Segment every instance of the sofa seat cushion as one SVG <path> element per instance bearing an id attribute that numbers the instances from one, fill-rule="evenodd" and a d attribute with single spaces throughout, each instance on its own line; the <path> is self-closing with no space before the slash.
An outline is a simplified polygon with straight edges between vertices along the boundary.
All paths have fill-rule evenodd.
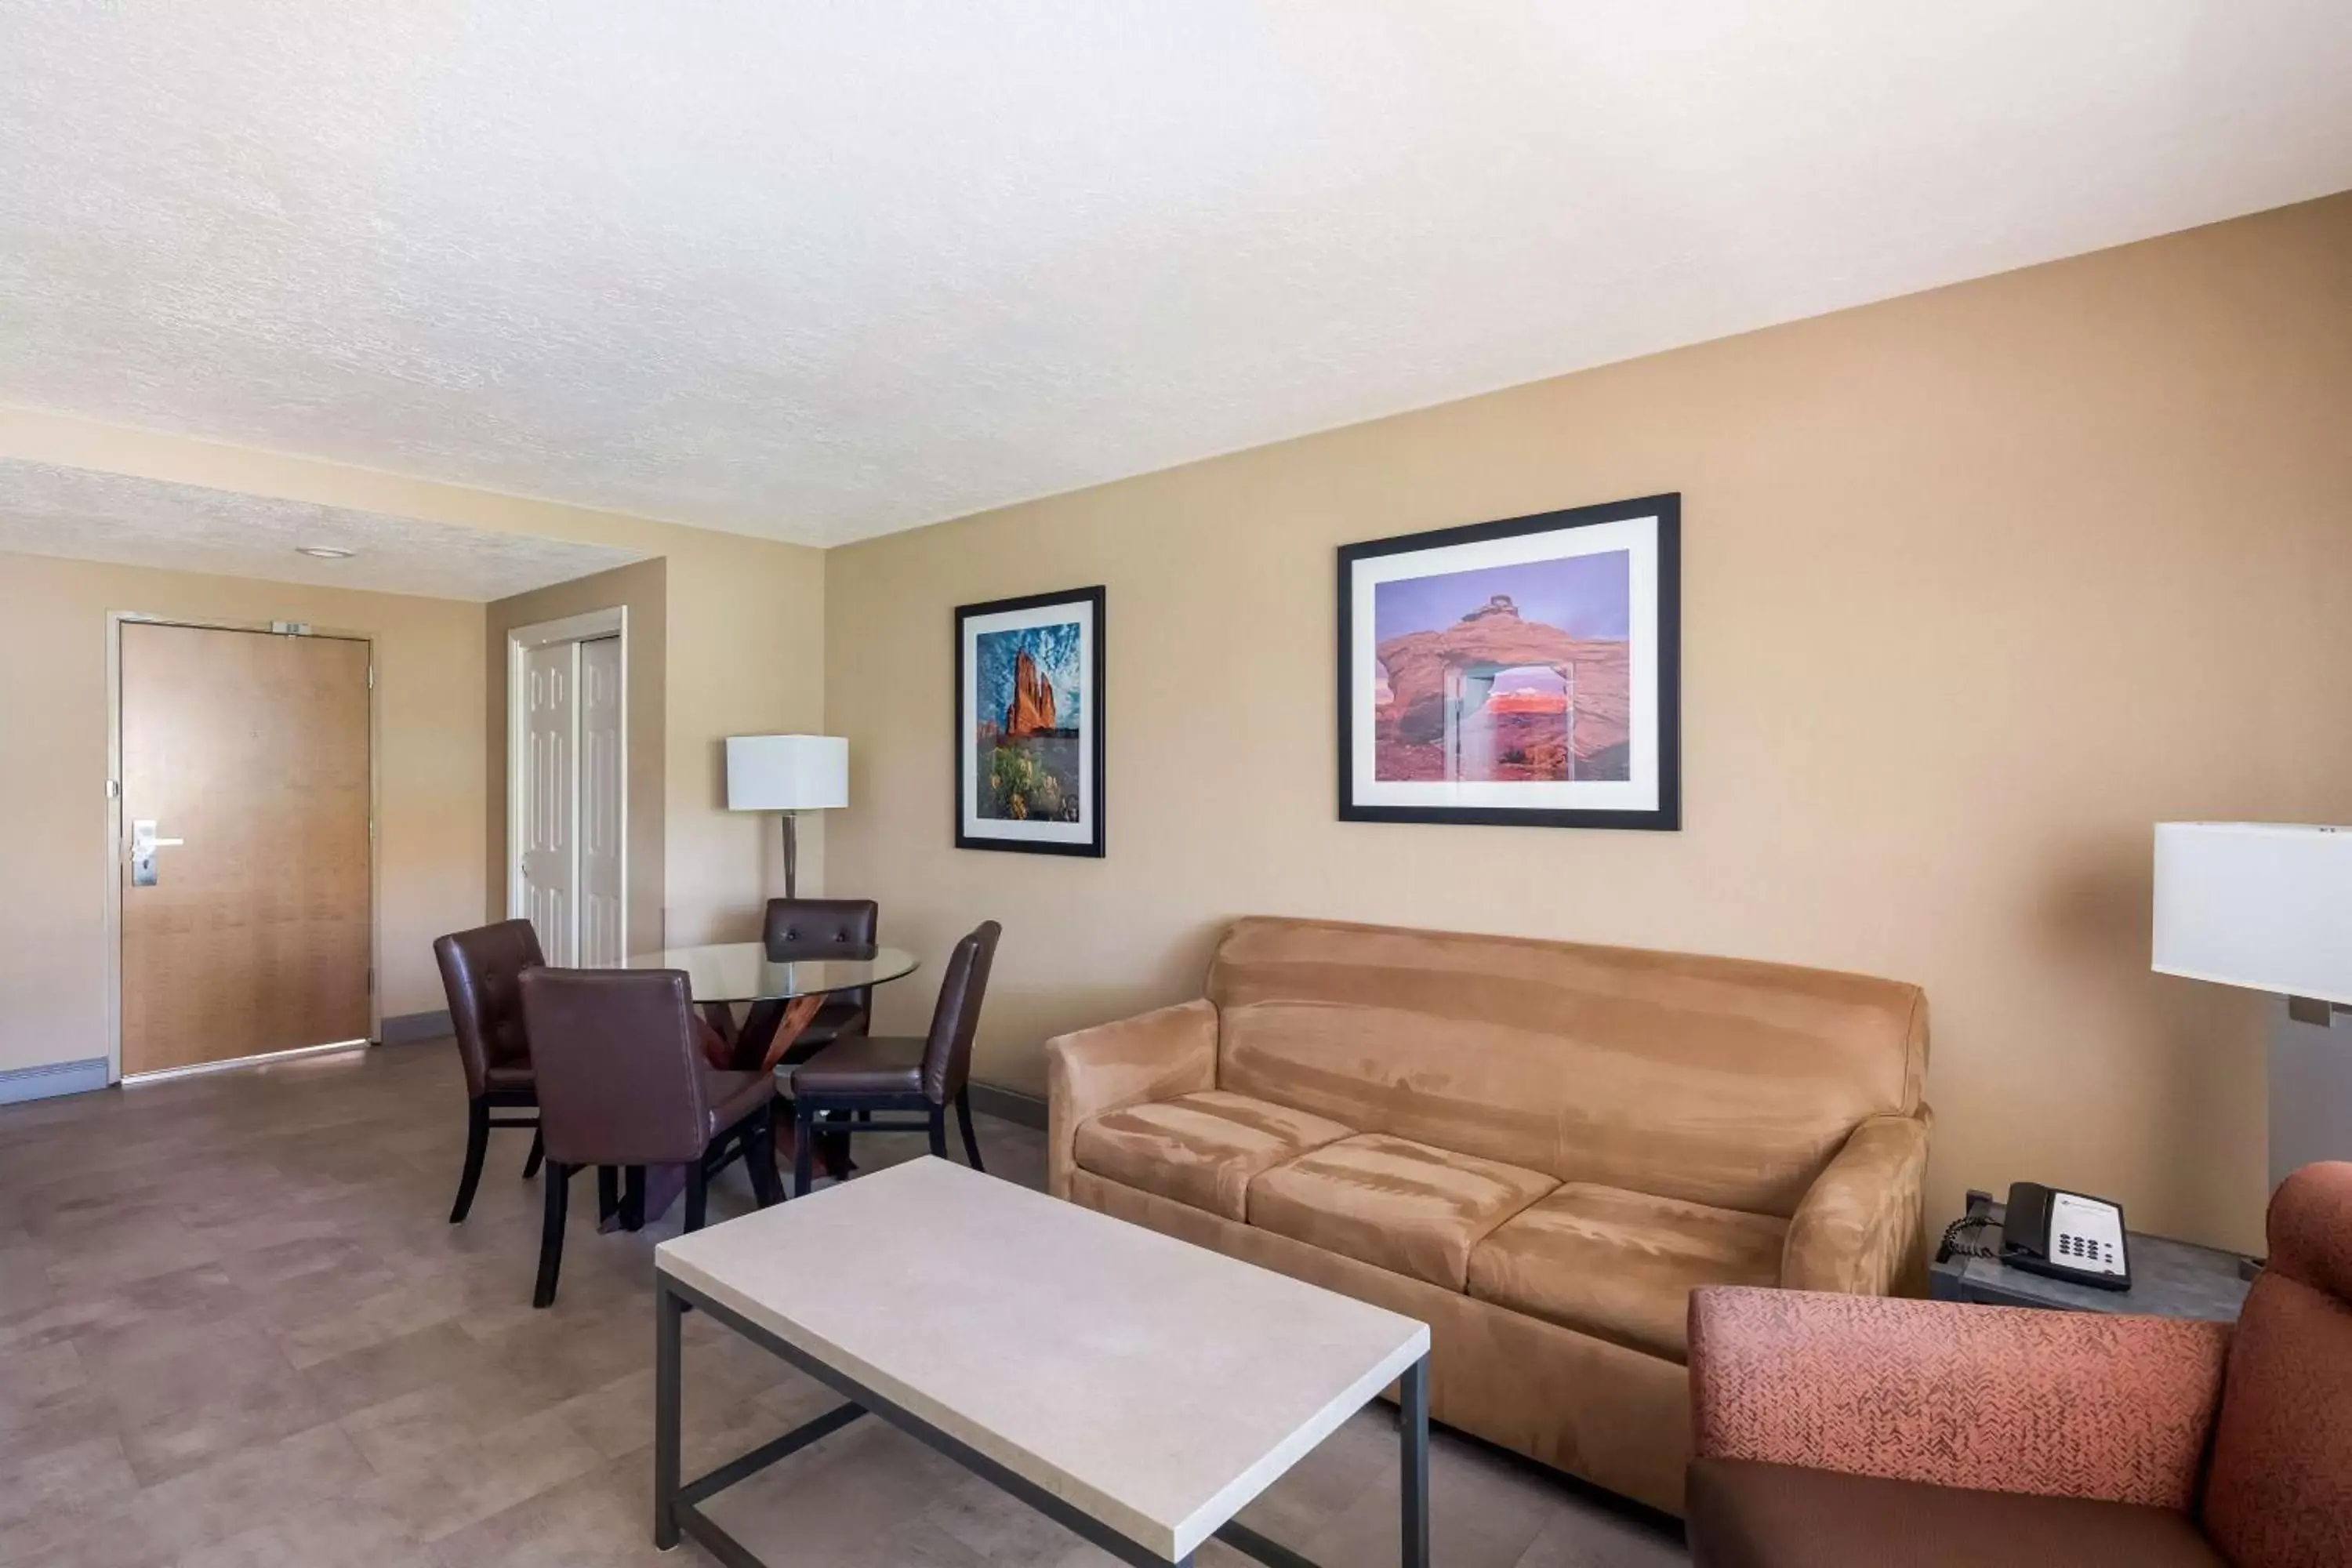
<path id="1" fill-rule="evenodd" d="M 1245 1218 L 1245 1199 L 1252 1179 L 1267 1169 L 1351 1134 L 1352 1129 L 1319 1117 L 1235 1093 L 1210 1090 L 1107 1112 L 1082 1124 L 1076 1133 L 1073 1152 L 1076 1165 L 1094 1173 L 1238 1222 Z"/>
<path id="2" fill-rule="evenodd" d="M 1688 1535 L 1696 1568 L 1969 1568 L 1987 1563 L 2062 1563 L 2082 1568 L 2221 1568 L 2225 1562 L 2184 1514 L 2170 1509 L 2083 1499 L 1968 1489 L 1753 1461 L 1698 1458 L 1690 1466 L 1686 1509 Z"/>
<path id="3" fill-rule="evenodd" d="M 1779 1282 L 1788 1221 L 1588 1184 L 1568 1184 L 1517 1215 L 1484 1238 L 1470 1258 L 1466 1289 L 1474 1297 L 1676 1361 L 1685 1360 L 1689 1291 L 1702 1285 L 1773 1286 Z"/>
<path id="4" fill-rule="evenodd" d="M 1357 1260 L 1457 1290 L 1464 1289 L 1470 1255 L 1485 1236 L 1559 1184 L 1549 1175 L 1383 1134 L 1363 1134 L 1331 1143 L 1259 1174 L 1250 1185 L 1246 1218 L 1253 1225 Z"/>

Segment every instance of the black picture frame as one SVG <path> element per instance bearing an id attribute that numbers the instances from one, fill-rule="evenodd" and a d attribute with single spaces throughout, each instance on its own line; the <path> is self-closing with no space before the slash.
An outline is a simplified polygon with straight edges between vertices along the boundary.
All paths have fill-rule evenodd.
<path id="1" fill-rule="evenodd" d="M 1679 492 L 1672 492 L 1344 545 L 1337 553 L 1337 708 L 1339 817 L 1345 822 L 1435 823 L 1678 832 L 1681 825 L 1681 714 Z M 1355 668 L 1354 601 L 1358 563 L 1390 556 L 1613 523 L 1652 521 L 1655 523 L 1654 642 L 1657 679 L 1654 718 L 1657 763 L 1655 802 L 1649 809 L 1429 805 L 1366 803 L 1359 799 L 1354 709 L 1359 682 L 1370 675 Z"/>
<path id="2" fill-rule="evenodd" d="M 957 848 L 1100 858 L 1107 856 L 1107 595 L 1103 584 L 1014 597 L 957 606 L 954 611 L 951 783 L 954 844 Z M 975 768 L 980 714 L 967 708 L 968 647 L 976 635 L 971 624 L 1005 616 L 1063 608 L 1083 613 L 1090 647 L 1084 661 L 1087 688 L 1081 709 L 1082 733 L 1076 737 L 1089 769 L 1082 777 L 1081 823 L 1087 830 L 1082 837 L 1047 837 L 997 818 L 977 818 L 968 808 L 966 763 Z M 975 832 L 976 821 L 996 825 Z"/>

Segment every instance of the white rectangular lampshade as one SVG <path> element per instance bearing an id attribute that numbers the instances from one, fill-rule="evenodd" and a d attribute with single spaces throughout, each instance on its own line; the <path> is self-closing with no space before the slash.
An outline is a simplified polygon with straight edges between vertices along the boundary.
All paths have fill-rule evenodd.
<path id="1" fill-rule="evenodd" d="M 2158 972 L 2296 996 L 2352 1005 L 2352 828 L 2234 823 L 2166 823 L 2156 826 L 2153 966 Z"/>
<path id="2" fill-rule="evenodd" d="M 786 734 L 729 737 L 726 742 L 728 805 L 731 810 L 808 810 L 843 808 L 848 804 L 848 747 L 845 738 L 817 735 Z"/>

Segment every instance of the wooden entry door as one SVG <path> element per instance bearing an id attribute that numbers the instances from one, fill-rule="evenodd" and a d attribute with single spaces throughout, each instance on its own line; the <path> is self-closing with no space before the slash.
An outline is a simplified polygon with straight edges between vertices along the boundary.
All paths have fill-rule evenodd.
<path id="1" fill-rule="evenodd" d="M 133 1075 L 367 1037 L 371 1031 L 370 644 L 351 639 L 129 622 L 121 624 L 121 1068 Z M 135 841 L 140 824 L 152 824 L 152 883 Z"/>

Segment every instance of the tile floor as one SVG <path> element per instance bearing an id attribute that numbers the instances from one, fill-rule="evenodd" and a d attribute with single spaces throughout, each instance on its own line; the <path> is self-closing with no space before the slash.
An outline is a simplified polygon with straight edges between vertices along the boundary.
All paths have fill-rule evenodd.
<path id="1" fill-rule="evenodd" d="M 650 1249 L 677 1217 L 633 1237 L 574 1228 L 556 1307 L 530 1310 L 540 1186 L 519 1179 L 528 1134 L 499 1133 L 471 1219 L 446 1225 L 462 1145 L 462 1091 L 452 1047 L 428 1043 L 0 1110 L 0 1564 L 18 1568 L 572 1568 L 710 1561 L 690 1544 L 666 1557 L 649 1546 Z M 1108 1564 L 1111 1560 L 893 1429 L 862 1422 L 715 1500 L 711 1509 L 776 1568 Z M 1483 1445 L 1440 1432 L 1432 1462 L 1437 1561 L 1446 1568 L 1633 1568 L 1685 1562 L 1676 1532 Z M 1394 1563 L 1393 1436 L 1369 1413 L 1344 1428 L 1246 1512 L 1249 1521 L 1332 1568 Z M 693 1474 L 835 1403 L 832 1395 L 707 1321 L 688 1320 L 688 1466 Z M 991 1169 L 1018 1181 L 1042 1181 L 1041 1135 L 988 1120 L 981 1136 Z M 919 1136 L 860 1140 L 860 1162 L 872 1166 L 920 1152 Z M 751 1206 L 740 1170 L 713 1192 L 713 1221 Z M 1247 1561 L 1212 1546 L 1202 1563 Z"/>

